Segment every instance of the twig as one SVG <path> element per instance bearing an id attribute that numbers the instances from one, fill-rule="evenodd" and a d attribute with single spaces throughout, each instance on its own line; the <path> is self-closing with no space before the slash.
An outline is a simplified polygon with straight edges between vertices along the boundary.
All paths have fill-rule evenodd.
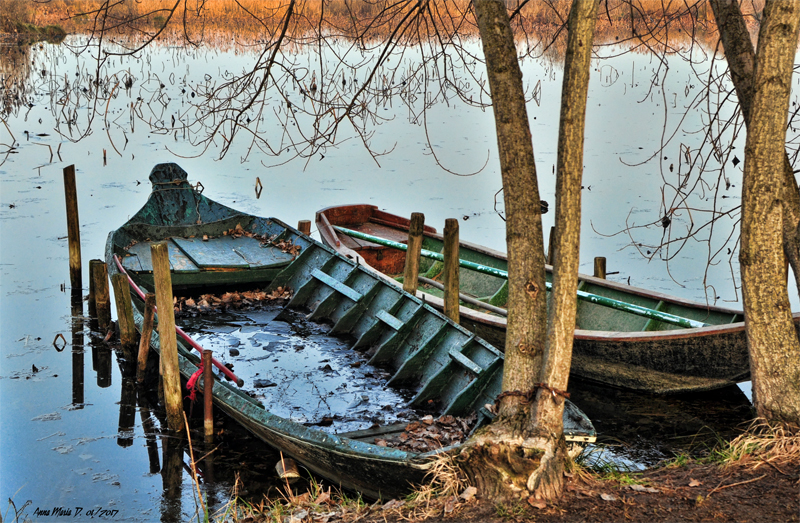
<path id="1" fill-rule="evenodd" d="M 732 487 L 750 483 L 763 479 L 768 474 L 764 474 L 764 475 L 744 481 L 723 486 L 721 487 L 722 483 L 710 491 L 706 496 L 706 501 L 715 491 L 721 490 Z"/>

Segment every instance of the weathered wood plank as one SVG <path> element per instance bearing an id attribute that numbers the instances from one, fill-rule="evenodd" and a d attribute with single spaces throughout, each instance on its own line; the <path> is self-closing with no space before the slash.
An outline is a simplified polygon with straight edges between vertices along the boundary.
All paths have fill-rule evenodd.
<path id="1" fill-rule="evenodd" d="M 250 266 L 245 259 L 232 249 L 229 243 L 222 241 L 228 237 L 223 237 L 204 241 L 200 238 L 173 238 L 173 240 L 190 259 L 200 268 L 247 268 Z"/>
<path id="2" fill-rule="evenodd" d="M 195 272 L 199 272 L 200 268 L 181 250 L 179 246 L 174 243 L 175 237 L 172 240 L 167 242 L 169 255 L 169 260 L 172 272 L 178 273 Z"/>
<path id="3" fill-rule="evenodd" d="M 228 237 L 224 237 L 211 240 L 220 243 L 220 245 L 227 245 L 247 262 L 252 269 L 263 268 L 278 268 L 289 264 L 293 259 L 292 255 L 281 251 L 278 247 L 270 246 L 264 247 L 257 239 L 249 237 L 242 237 L 238 238 Z"/>
<path id="4" fill-rule="evenodd" d="M 128 248 L 127 251 L 130 255 L 122 259 L 123 266 L 127 269 L 139 272 L 144 271 L 151 272 L 153 268 L 150 250 L 150 246 L 152 242 L 140 242 Z M 173 241 L 167 240 L 170 268 L 172 272 L 197 272 L 200 270 Z"/>

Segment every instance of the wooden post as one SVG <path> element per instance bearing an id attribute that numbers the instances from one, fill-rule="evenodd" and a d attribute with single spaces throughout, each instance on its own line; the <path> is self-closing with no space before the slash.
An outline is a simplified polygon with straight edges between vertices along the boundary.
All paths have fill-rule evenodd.
<path id="1" fill-rule="evenodd" d="M 443 279 L 445 288 L 444 291 L 444 314 L 458 324 L 460 320 L 459 305 L 459 230 L 458 219 L 446 219 L 444 230 L 444 274 Z"/>
<path id="2" fill-rule="evenodd" d="M 82 288 L 81 251 L 78 206 L 74 164 L 63 168 L 64 185 L 66 205 L 67 219 L 69 254 L 70 280 L 71 286 L 73 290 Z"/>
<path id="3" fill-rule="evenodd" d="M 300 220 L 298 223 L 298 227 L 297 227 L 300 232 L 306 235 L 310 235 L 311 231 L 311 221 L 309 220 Z"/>
<path id="4" fill-rule="evenodd" d="M 137 377 L 137 383 L 142 384 L 144 380 L 146 365 L 148 357 L 153 327 L 154 311 L 156 298 L 154 294 L 148 293 L 145 297 L 145 304 L 143 326 L 140 340 L 138 356 Z"/>
<path id="5" fill-rule="evenodd" d="M 95 282 L 93 276 L 96 264 L 103 264 L 102 260 L 96 259 L 89 260 L 89 283 L 88 306 L 88 314 L 90 318 L 97 318 L 96 295 Z"/>
<path id="6" fill-rule="evenodd" d="M 162 242 L 151 243 L 151 254 L 158 312 L 158 329 L 161 347 L 161 359 L 163 367 L 163 386 L 168 425 L 172 431 L 182 433 L 184 429 L 182 413 L 182 396 L 173 305 L 173 295 L 167 242 Z"/>
<path id="7" fill-rule="evenodd" d="M 548 251 L 546 259 L 547 259 L 547 264 L 553 265 L 555 258 L 555 226 L 551 226 L 549 238 L 549 244 Z"/>
<path id="8" fill-rule="evenodd" d="M 606 257 L 594 257 L 594 277 L 605 279 L 606 277 Z"/>
<path id="9" fill-rule="evenodd" d="M 112 278 L 112 285 L 114 289 L 116 306 L 120 331 L 120 338 L 122 347 L 126 356 L 131 356 L 130 360 L 132 360 L 133 351 L 136 345 L 136 331 L 134 321 L 130 291 L 127 276 L 120 273 L 115 273 Z"/>
<path id="10" fill-rule="evenodd" d="M 416 294 L 418 283 L 420 256 L 423 235 L 424 221 L 424 214 L 420 213 L 412 213 L 410 222 L 405 265 L 403 285 L 404 290 L 412 294 Z"/>
<path id="11" fill-rule="evenodd" d="M 204 426 L 205 442 L 209 443 L 213 442 L 213 414 L 212 410 L 213 390 L 213 386 L 214 380 L 212 370 L 212 350 L 204 350 L 202 354 L 204 389 L 203 387 L 204 405 Z"/>
<path id="12" fill-rule="evenodd" d="M 92 268 L 93 269 L 92 278 L 94 284 L 95 300 L 99 330 L 104 333 L 108 329 L 111 319 L 110 297 L 109 290 L 107 267 L 105 263 L 100 262 L 95 264 Z"/>

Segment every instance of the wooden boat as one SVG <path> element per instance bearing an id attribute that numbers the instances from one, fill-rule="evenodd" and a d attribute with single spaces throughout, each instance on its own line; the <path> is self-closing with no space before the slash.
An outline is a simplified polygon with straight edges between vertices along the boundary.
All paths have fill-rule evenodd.
<path id="1" fill-rule="evenodd" d="M 208 199 L 187 182 L 187 173 L 175 164 L 159 164 L 149 174 L 154 189 L 144 207 L 108 237 L 105 254 L 110 273 L 126 272 L 133 287 L 153 291 L 150 243 L 167 240 L 174 293 L 258 286 L 268 293 L 280 288 L 294 291 L 285 312 L 304 311 L 310 319 L 325 325 L 325 335 L 346 341 L 346 351 L 362 353 L 365 364 L 387 371 L 389 385 L 401 388 L 406 408 L 416 416 L 463 416 L 477 411 L 479 425 L 492 417 L 487 407 L 501 391 L 503 356 L 495 347 L 448 319 L 416 297 L 376 276 L 373 272 L 274 218 L 262 218 L 243 213 Z M 214 403 L 261 439 L 330 481 L 373 498 L 400 496 L 422 480 L 438 454 L 456 450 L 457 445 L 424 452 L 412 452 L 375 444 L 376 438 L 384 439 L 402 433 L 408 423 L 388 423 L 339 434 L 271 413 L 271 405 L 259 401 L 254 379 L 238 377 L 241 389 L 224 380 L 214 384 Z M 596 432 L 588 418 L 567 400 L 564 419 L 567 442 L 592 442 Z M 192 341 L 178 337 L 181 374 L 187 378 L 198 369 L 199 358 L 191 352 Z M 261 362 L 263 356 L 236 365 L 268 372 L 278 359 Z M 142 299 L 134 297 L 135 322 L 142 327 Z M 158 334 L 153 332 L 152 347 L 159 349 Z M 216 358 L 226 358 L 225 353 L 215 352 Z"/>
<path id="2" fill-rule="evenodd" d="M 579 275 L 579 290 L 699 322 L 705 327 L 683 328 L 654 319 L 599 305 L 590 301 L 579 301 L 573 351 L 572 374 L 581 378 L 616 387 L 655 393 L 674 393 L 722 388 L 749 379 L 749 360 L 742 312 L 694 302 L 586 275 Z M 406 252 L 369 241 L 350 237 L 334 227 L 342 227 L 377 237 L 406 243 L 410 220 L 380 210 L 374 205 L 343 205 L 326 208 L 316 213 L 316 225 L 323 242 L 341 253 L 393 278 L 403 275 Z M 462 267 L 460 271 L 461 324 L 502 350 L 505 345 L 507 280 Z M 442 267 L 441 263 L 422 258 L 420 262 L 421 287 L 417 294 L 439 310 L 443 309 L 442 290 L 433 286 Z M 461 242 L 459 258 L 494 268 L 507 271 L 506 254 L 466 242 Z M 438 253 L 443 251 L 443 238 L 434 228 L 425 226 L 422 248 Z M 547 280 L 552 280 L 552 268 L 547 265 Z"/>

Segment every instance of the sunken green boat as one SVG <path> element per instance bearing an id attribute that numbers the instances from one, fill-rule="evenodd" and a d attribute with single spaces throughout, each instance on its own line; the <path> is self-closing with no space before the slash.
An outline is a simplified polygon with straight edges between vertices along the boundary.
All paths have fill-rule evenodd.
<path id="1" fill-rule="evenodd" d="M 153 292 L 151 242 L 167 241 L 174 293 L 201 293 L 208 289 L 245 289 L 257 287 L 269 293 L 277 289 L 293 291 L 285 312 L 302 315 L 325 328 L 325 336 L 335 337 L 364 360 L 364 366 L 374 366 L 387 378 L 381 388 L 397 388 L 411 417 L 401 422 L 373 423 L 364 429 L 336 433 L 336 425 L 322 427 L 271 413 L 271 404 L 259 401 L 254 378 L 215 379 L 213 398 L 216 405 L 262 440 L 337 485 L 374 498 L 398 497 L 423 481 L 435 458 L 442 453 L 458 451 L 458 443 L 418 453 L 385 446 L 385 441 L 403 433 L 414 416 L 424 420 L 448 415 L 465 417 L 477 412 L 477 427 L 491 420 L 490 406 L 501 391 L 503 356 L 495 347 L 445 317 L 422 300 L 403 291 L 362 266 L 274 218 L 262 218 L 243 213 L 208 199 L 187 181 L 187 173 L 176 164 L 158 164 L 149 175 L 154 188 L 145 206 L 121 227 L 109 235 L 105 252 L 110 274 L 125 272 L 136 293 L 132 293 L 136 325 L 141 329 L 143 303 L 140 292 Z M 593 441 L 596 433 L 589 419 L 573 404 L 566 400 L 563 427 L 568 444 L 578 445 Z M 198 370 L 197 343 L 187 336 L 177 340 L 181 373 L 186 379 Z M 267 371 L 276 363 L 255 357 L 246 366 Z M 158 352 L 159 338 L 154 331 L 151 345 Z M 231 376 L 231 371 L 218 363 L 221 373 Z"/>

